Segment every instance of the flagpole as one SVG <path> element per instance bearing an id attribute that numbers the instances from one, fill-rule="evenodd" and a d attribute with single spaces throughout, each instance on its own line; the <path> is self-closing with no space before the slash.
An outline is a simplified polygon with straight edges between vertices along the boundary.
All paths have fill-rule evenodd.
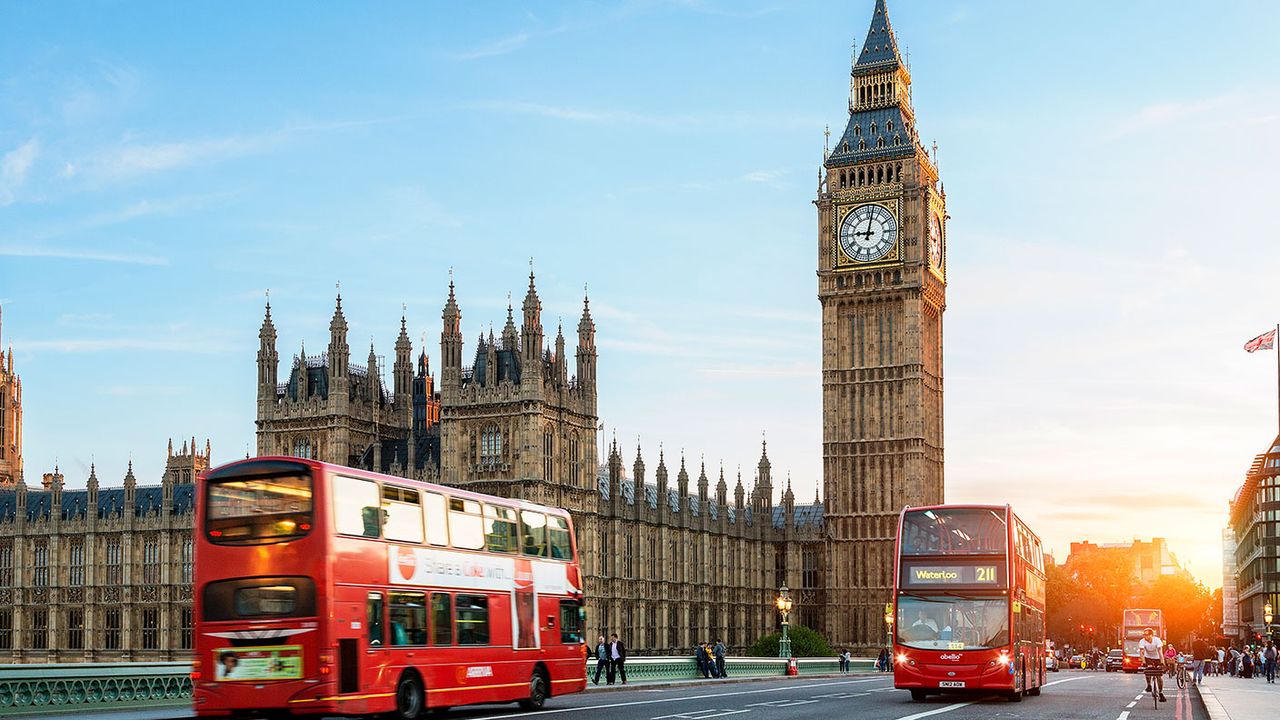
<path id="1" fill-rule="evenodd" d="M 1278 418 L 1278 432 L 1280 432 L 1280 323 L 1277 323 L 1275 332 L 1276 334 L 1272 344 L 1277 356 L 1277 398 L 1278 402 L 1277 406 Z"/>

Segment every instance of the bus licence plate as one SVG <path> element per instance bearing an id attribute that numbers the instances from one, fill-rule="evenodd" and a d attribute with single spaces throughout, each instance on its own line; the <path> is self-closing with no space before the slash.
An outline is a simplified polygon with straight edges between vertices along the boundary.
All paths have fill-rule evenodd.
<path id="1" fill-rule="evenodd" d="M 965 688 L 965 682 L 963 681 L 939 681 L 939 688 Z"/>

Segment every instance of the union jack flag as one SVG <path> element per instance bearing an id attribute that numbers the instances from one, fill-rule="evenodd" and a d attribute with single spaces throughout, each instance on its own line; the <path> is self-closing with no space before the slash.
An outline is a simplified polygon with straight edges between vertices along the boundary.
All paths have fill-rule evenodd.
<path id="1" fill-rule="evenodd" d="M 1252 353 L 1258 350 L 1266 350 L 1273 349 L 1277 333 L 1276 329 L 1258 336 L 1247 342 L 1244 346 L 1246 352 Z"/>

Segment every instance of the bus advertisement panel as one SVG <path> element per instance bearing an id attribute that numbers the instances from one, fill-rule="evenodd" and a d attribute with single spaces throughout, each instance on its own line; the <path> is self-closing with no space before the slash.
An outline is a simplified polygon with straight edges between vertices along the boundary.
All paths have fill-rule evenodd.
<path id="1" fill-rule="evenodd" d="M 256 711 L 305 715 L 385 714 L 410 719 L 427 710 L 477 703 L 516 702 L 535 710 L 549 697 L 583 690 L 586 686 L 582 583 L 570 516 L 566 511 L 296 458 L 263 457 L 219 467 L 201 476 L 196 503 L 194 708 L 200 716 Z"/>
<path id="2" fill-rule="evenodd" d="M 1121 637 L 1123 648 L 1122 668 L 1124 672 L 1133 673 L 1142 670 L 1142 661 L 1140 656 L 1138 644 L 1143 636 L 1143 631 L 1147 628 L 1153 629 L 1157 638 L 1165 639 L 1165 628 L 1162 611 L 1158 609 L 1124 609 L 1122 612 Z"/>
<path id="3" fill-rule="evenodd" d="M 893 611 L 895 687 L 910 690 L 914 700 L 923 700 L 930 694 L 944 692 L 1002 692 L 1012 700 L 1039 693 L 1046 676 L 1044 616 L 1045 580 L 1040 540 L 1007 507 L 955 505 L 905 509 L 899 519 Z"/>

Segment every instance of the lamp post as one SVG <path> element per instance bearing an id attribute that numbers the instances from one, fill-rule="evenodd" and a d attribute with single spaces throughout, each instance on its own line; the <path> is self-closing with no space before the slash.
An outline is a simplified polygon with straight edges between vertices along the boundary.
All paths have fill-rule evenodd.
<path id="1" fill-rule="evenodd" d="M 789 614 L 793 606 L 793 602 L 789 595 L 789 591 L 785 584 L 780 589 L 779 594 L 774 602 L 781 615 L 781 638 L 779 644 L 779 658 L 787 658 L 791 657 L 791 644 L 789 636 Z"/>
<path id="2" fill-rule="evenodd" d="M 1271 638 L 1271 626 L 1273 618 L 1273 607 L 1270 602 L 1264 603 L 1263 613 L 1263 617 L 1266 627 L 1266 636 L 1269 641 Z"/>
<path id="3" fill-rule="evenodd" d="M 887 649 L 892 654 L 893 650 L 893 634 L 895 618 L 893 611 L 893 607 L 892 603 L 886 603 L 885 607 L 884 620 L 886 625 L 887 635 Z M 890 658 L 890 666 L 892 663 L 892 656 Z M 886 666 L 885 670 L 889 669 Z"/>

